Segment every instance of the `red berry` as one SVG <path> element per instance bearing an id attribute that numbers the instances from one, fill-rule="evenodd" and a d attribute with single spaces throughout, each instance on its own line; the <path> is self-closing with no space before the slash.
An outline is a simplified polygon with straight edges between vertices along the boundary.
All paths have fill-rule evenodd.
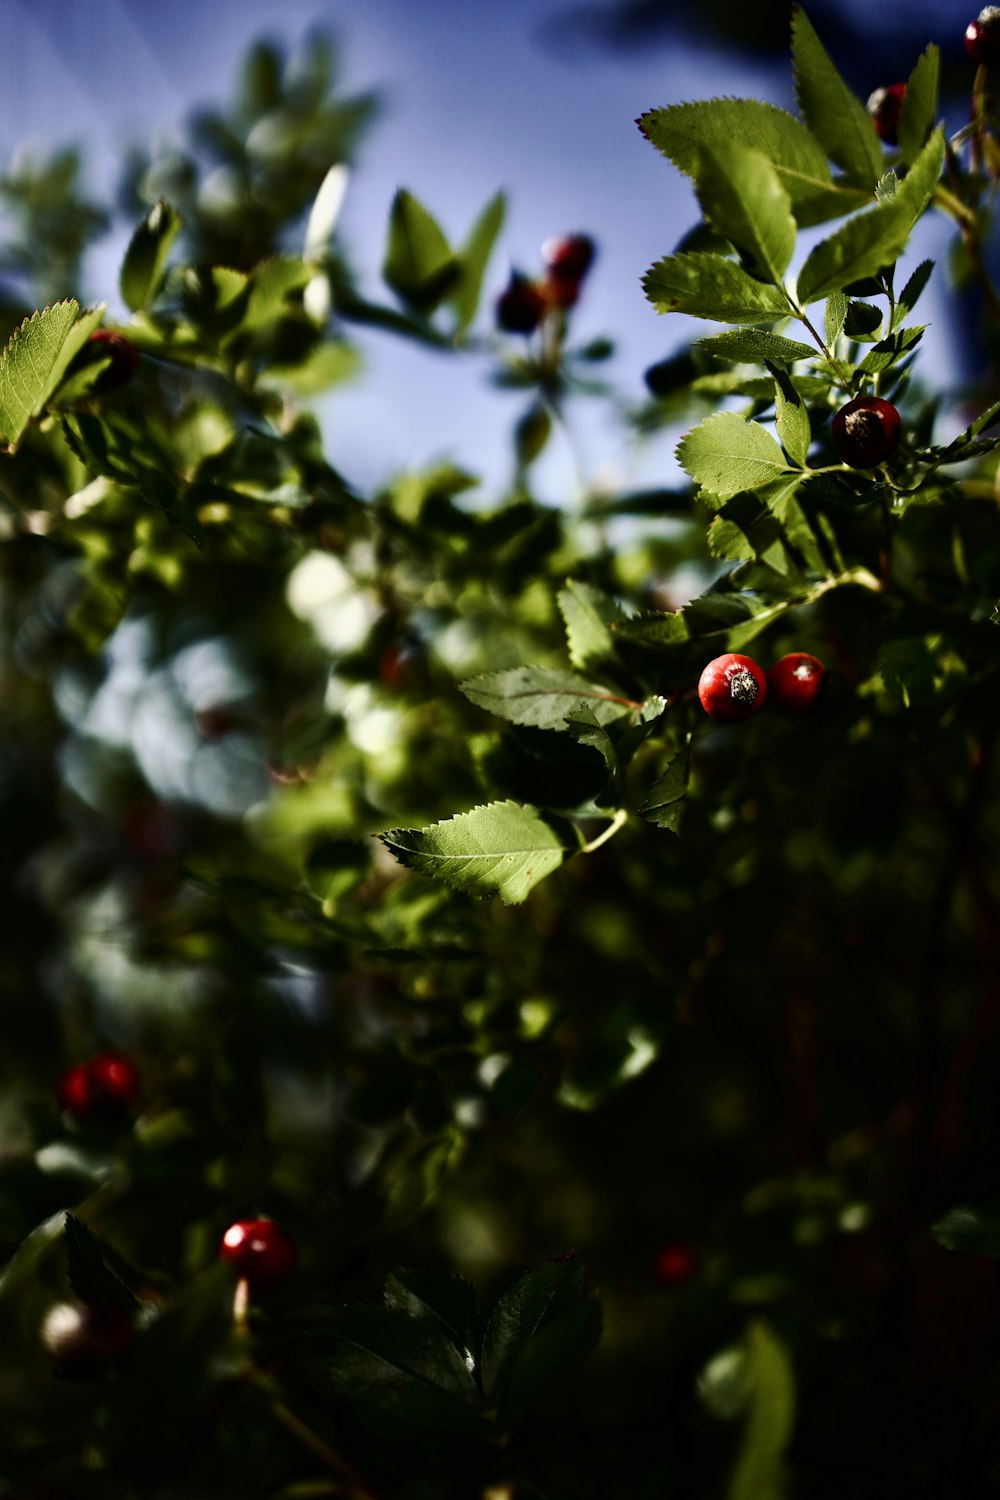
<path id="1" fill-rule="evenodd" d="M 976 21 L 969 23 L 965 33 L 965 47 L 971 59 L 979 65 L 988 65 L 1000 61 L 1000 7 L 988 6 L 981 10 Z"/>
<path id="2" fill-rule="evenodd" d="M 93 1100 L 100 1107 L 128 1110 L 135 1104 L 139 1091 L 139 1072 L 131 1058 L 119 1052 L 109 1051 L 94 1057 L 86 1066 Z"/>
<path id="3" fill-rule="evenodd" d="M 546 310 L 546 299 L 541 287 L 516 271 L 511 277 L 507 287 L 497 300 L 495 310 L 497 326 L 507 332 L 530 334 L 537 328 Z"/>
<path id="4" fill-rule="evenodd" d="M 710 716 L 724 722 L 739 722 L 748 718 L 763 707 L 767 693 L 767 680 L 761 667 L 751 658 L 733 653 L 728 653 L 712 660 L 704 669 L 699 680 L 698 693 L 703 707 Z"/>
<path id="5" fill-rule="evenodd" d="M 588 235 L 577 234 L 548 240 L 542 246 L 542 256 L 547 268 L 547 273 L 543 288 L 543 294 L 550 305 L 564 309 L 573 306 L 577 301 L 582 283 L 593 262 L 596 252 L 594 241 Z"/>
<path id="6" fill-rule="evenodd" d="M 97 346 L 100 353 L 110 355 L 110 361 L 95 381 L 92 389 L 96 392 L 107 392 L 120 388 L 132 380 L 138 365 L 138 352 L 134 344 L 123 335 L 109 329 L 98 329 L 88 339 L 88 344 Z"/>
<path id="7" fill-rule="evenodd" d="M 269 1219 L 239 1220 L 228 1228 L 223 1236 L 219 1253 L 221 1259 L 234 1267 L 240 1278 L 247 1280 L 253 1290 L 265 1290 L 278 1284 L 290 1274 L 297 1260 L 297 1251 L 293 1240 L 277 1222 Z"/>
<path id="8" fill-rule="evenodd" d="M 542 257 L 550 276 L 573 278 L 578 281 L 584 277 L 593 263 L 596 253 L 595 242 L 586 234 L 574 234 L 563 237 L 554 237 L 546 240 L 542 247 Z"/>
<path id="9" fill-rule="evenodd" d="M 851 400 L 835 414 L 832 424 L 832 434 L 835 445 L 843 462 L 854 468 L 871 468 L 883 463 L 897 449 L 901 434 L 900 414 L 892 404 L 878 397 L 862 396 Z"/>
<path id="10" fill-rule="evenodd" d="M 697 1256 L 692 1246 L 685 1242 L 674 1242 L 666 1244 L 655 1258 L 654 1271 L 657 1280 L 666 1285 L 678 1285 L 688 1280 L 693 1274 L 697 1265 Z"/>
<path id="11" fill-rule="evenodd" d="M 60 1109 L 81 1118 L 88 1113 L 91 1101 L 91 1093 L 87 1065 L 83 1063 L 76 1063 L 64 1071 L 57 1081 L 56 1092 Z"/>
<path id="12" fill-rule="evenodd" d="M 898 129 L 906 88 L 906 83 L 896 83 L 873 91 L 867 102 L 867 109 L 879 138 L 889 145 L 896 145 L 898 141 Z"/>
<path id="13" fill-rule="evenodd" d="M 51 1308 L 42 1325 L 41 1338 L 53 1361 L 56 1372 L 65 1377 L 76 1379 L 95 1379 L 126 1353 L 133 1339 L 134 1329 L 129 1315 L 116 1304 L 79 1306 L 69 1303 L 60 1303 Z"/>
<path id="14" fill-rule="evenodd" d="M 818 707 L 824 698 L 827 685 L 827 671 L 818 659 L 808 653 L 799 652 L 786 654 L 768 670 L 767 679 L 769 696 L 771 704 L 786 713 L 795 716 L 806 716 Z"/>

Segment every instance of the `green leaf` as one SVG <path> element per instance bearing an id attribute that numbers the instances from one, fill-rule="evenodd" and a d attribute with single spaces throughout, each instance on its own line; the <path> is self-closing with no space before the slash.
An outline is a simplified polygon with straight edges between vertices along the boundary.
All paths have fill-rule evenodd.
<path id="1" fill-rule="evenodd" d="M 13 451 L 33 417 L 39 414 L 58 386 L 70 363 L 101 319 L 102 311 L 98 309 L 80 316 L 79 303 L 71 299 L 34 313 L 15 329 L 0 357 L 0 430 Z"/>
<path id="2" fill-rule="evenodd" d="M 789 543 L 806 566 L 822 573 L 827 570 L 814 533 L 797 497 L 803 478 L 801 474 L 793 473 L 758 491 L 757 495 L 781 526 Z"/>
<path id="3" fill-rule="evenodd" d="M 785 110 L 759 100 L 718 98 L 713 100 L 688 102 L 649 111 L 636 122 L 646 137 L 685 174 L 695 177 L 699 154 L 705 147 L 736 145 L 751 148 L 763 154 L 773 165 L 799 225 L 813 224 L 851 211 L 865 203 L 865 194 L 856 188 L 833 183 L 825 152 L 802 123 Z"/>
<path id="4" fill-rule="evenodd" d="M 783 529 L 773 514 L 761 501 L 759 495 L 744 492 L 731 498 L 711 522 L 706 540 L 713 555 L 738 560 L 747 560 L 754 557 L 784 574 L 790 570 Z"/>
<path id="5" fill-rule="evenodd" d="M 675 311 L 722 322 L 739 323 L 771 322 L 788 315 L 789 307 L 786 296 L 774 286 L 757 281 L 734 262 L 712 252 L 696 252 L 666 257 L 653 265 L 642 280 L 646 296 L 660 314 Z"/>
<path id="6" fill-rule="evenodd" d="M 906 164 L 912 164 L 916 159 L 933 127 L 937 111 L 940 67 L 940 51 L 936 45 L 930 44 L 922 53 L 908 80 L 898 126 L 898 137 L 901 156 Z"/>
<path id="7" fill-rule="evenodd" d="M 811 429 L 807 408 L 787 373 L 775 367 L 770 367 L 775 381 L 776 427 L 781 444 L 793 462 L 801 466 L 806 465 L 811 439 Z"/>
<path id="8" fill-rule="evenodd" d="M 784 1457 L 790 1441 L 795 1419 L 795 1382 L 793 1368 L 783 1344 L 766 1324 L 756 1321 L 748 1331 L 745 1376 L 748 1386 L 748 1411 L 740 1448 L 727 1488 L 727 1500 L 783 1500 L 788 1491 Z"/>
<path id="9" fill-rule="evenodd" d="M 754 268 L 778 285 L 793 255 L 796 239 L 796 224 L 791 212 L 790 200 L 773 165 L 759 150 L 731 141 L 705 145 L 698 156 L 695 174 L 697 195 L 703 211 L 715 228 L 754 261 Z"/>
<path id="10" fill-rule="evenodd" d="M 825 315 L 825 328 L 827 345 L 832 351 L 837 338 L 844 328 L 849 302 L 843 291 L 835 290 L 827 296 Z"/>
<path id="11" fill-rule="evenodd" d="M 497 892 L 506 904 L 519 904 L 537 883 L 558 868 L 569 850 L 554 827 L 534 808 L 505 800 L 481 806 L 420 830 L 395 829 L 377 836 L 402 864 L 437 879 L 476 895 Z"/>
<path id="12" fill-rule="evenodd" d="M 415 1319 L 402 1310 L 357 1305 L 335 1309 L 331 1320 L 313 1334 L 323 1367 L 337 1389 L 351 1400 L 367 1423 L 387 1435 L 402 1436 L 430 1433 L 474 1433 L 480 1429 L 480 1399 L 473 1374 L 448 1333 L 427 1319 Z"/>
<path id="13" fill-rule="evenodd" d="M 898 195 L 892 202 L 851 218 L 829 237 L 814 247 L 799 272 L 797 294 L 800 304 L 805 305 L 844 288 L 860 278 L 874 275 L 881 267 L 894 261 L 905 248 L 912 222 L 908 204 Z"/>
<path id="14" fill-rule="evenodd" d="M 845 84 L 801 7 L 794 6 L 792 22 L 792 54 L 796 96 L 807 125 L 827 155 L 844 170 L 850 180 L 862 187 L 872 188 L 884 171 L 883 151 L 871 119 L 862 103 Z"/>
<path id="15" fill-rule="evenodd" d="M 621 611 L 609 597 L 593 586 L 577 580 L 568 580 L 566 586 L 557 594 L 557 601 L 564 623 L 569 654 L 572 664 L 581 671 L 599 670 L 614 661 L 615 654 L 613 637 L 609 628 L 610 622 L 620 616 Z"/>
<path id="16" fill-rule="evenodd" d="M 893 329 L 898 328 L 912 312 L 934 269 L 934 261 L 926 260 L 919 264 L 908 280 L 898 298 L 893 319 Z"/>
<path id="17" fill-rule="evenodd" d="M 596 1343 L 600 1330 L 600 1311 L 597 1303 L 583 1294 L 584 1265 L 576 1258 L 547 1263 L 522 1277 L 498 1300 L 489 1317 L 483 1343 L 482 1376 L 485 1399 L 498 1410 L 503 1426 L 518 1420 L 562 1367 L 577 1359 Z"/>
<path id="18" fill-rule="evenodd" d="M 181 218 L 169 204 L 161 199 L 151 209 L 133 233 L 120 270 L 119 287 L 123 300 L 132 312 L 145 311 L 154 300 L 162 283 L 171 246 L 182 225 Z"/>
<path id="19" fill-rule="evenodd" d="M 652 788 L 638 810 L 641 816 L 657 826 L 678 834 L 687 791 L 690 765 L 690 737 L 670 759 L 664 771 Z"/>
<path id="20" fill-rule="evenodd" d="M 606 689 L 570 672 L 534 667 L 518 667 L 482 675 L 459 683 L 460 691 L 475 704 L 513 723 L 557 730 L 566 728 L 566 715 L 583 700 L 591 704 L 601 723 L 605 723 L 627 712 L 628 707 Z"/>
<path id="21" fill-rule="evenodd" d="M 479 303 L 485 271 L 506 216 L 506 196 L 501 192 L 490 199 L 472 227 L 459 256 L 460 274 L 456 285 L 447 298 L 456 315 L 456 331 L 461 331 L 468 327 L 474 319 Z"/>
<path id="22" fill-rule="evenodd" d="M 567 728 L 574 739 L 598 751 L 607 765 L 610 777 L 608 793 L 595 799 L 599 806 L 616 803 L 621 800 L 621 770 L 616 746 L 607 729 L 600 722 L 588 704 L 583 703 L 566 715 Z"/>
<path id="23" fill-rule="evenodd" d="M 930 137 L 904 178 L 893 199 L 894 204 L 903 204 L 909 209 L 911 227 L 926 209 L 939 182 L 944 166 L 946 145 L 944 127 L 940 125 Z"/>
<path id="24" fill-rule="evenodd" d="M 461 1354 L 478 1362 L 483 1330 L 473 1286 L 459 1275 L 418 1268 L 395 1269 L 388 1275 L 385 1288 L 385 1305 L 413 1318 L 432 1323 L 444 1331 Z"/>
<path id="25" fill-rule="evenodd" d="M 544 450 L 552 431 L 552 420 L 548 410 L 540 401 L 534 401 L 517 421 L 515 429 L 515 451 L 519 470 L 525 470 Z"/>
<path id="26" fill-rule="evenodd" d="M 978 1205 L 957 1207 L 949 1211 L 933 1225 L 930 1232 L 939 1243 L 948 1249 L 1000 1259 L 1000 1203 L 992 1202 Z"/>
<path id="27" fill-rule="evenodd" d="M 777 334 L 752 328 L 729 331 L 707 338 L 696 341 L 694 347 L 713 357 L 734 362 L 749 362 L 761 364 L 768 361 L 785 364 L 814 357 L 818 351 L 809 345 L 791 340 Z"/>
<path id="28" fill-rule="evenodd" d="M 123 1278 L 113 1266 L 123 1266 L 121 1258 L 107 1246 L 79 1219 L 68 1212 L 65 1216 L 65 1231 L 68 1277 L 72 1289 L 81 1302 L 89 1306 L 113 1305 L 129 1313 L 136 1311 L 140 1303 Z"/>
<path id="29" fill-rule="evenodd" d="M 383 278 L 404 302 L 423 314 L 431 312 L 444 301 L 459 279 L 460 267 L 439 224 L 415 196 L 400 188 L 394 196 L 390 211 L 386 253 L 382 270 Z"/>
<path id="30" fill-rule="evenodd" d="M 677 457 L 687 473 L 703 490 L 720 499 L 726 499 L 744 490 L 755 490 L 788 471 L 789 467 L 778 443 L 760 424 L 745 420 L 736 412 L 721 412 L 712 415 L 683 438 L 677 448 Z"/>

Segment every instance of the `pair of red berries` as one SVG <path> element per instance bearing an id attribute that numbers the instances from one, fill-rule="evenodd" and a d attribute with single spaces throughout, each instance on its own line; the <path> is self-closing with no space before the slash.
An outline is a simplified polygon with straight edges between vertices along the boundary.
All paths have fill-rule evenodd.
<path id="1" fill-rule="evenodd" d="M 785 655 L 765 673 L 756 661 L 749 657 L 735 653 L 727 653 L 711 661 L 704 669 L 699 680 L 698 693 L 703 708 L 714 719 L 728 723 L 741 722 L 759 711 L 768 699 L 774 707 L 792 716 L 803 717 L 814 711 L 822 701 L 827 683 L 826 669 L 818 659 L 807 653 L 797 652 Z"/>
<path id="2" fill-rule="evenodd" d="M 503 331 L 529 334 L 535 331 L 549 311 L 556 309 L 566 310 L 576 303 L 583 282 L 596 256 L 595 242 L 584 233 L 548 239 L 542 246 L 542 257 L 547 271 L 542 281 L 535 281 L 518 272 L 512 273 L 508 286 L 496 301 L 495 312 L 497 324 Z"/>
<path id="3" fill-rule="evenodd" d="M 137 1101 L 140 1087 L 139 1071 L 131 1058 L 121 1052 L 107 1051 L 87 1061 L 71 1065 L 59 1078 L 56 1089 L 57 1099 L 61 1109 L 82 1122 L 118 1124 L 126 1117 Z"/>

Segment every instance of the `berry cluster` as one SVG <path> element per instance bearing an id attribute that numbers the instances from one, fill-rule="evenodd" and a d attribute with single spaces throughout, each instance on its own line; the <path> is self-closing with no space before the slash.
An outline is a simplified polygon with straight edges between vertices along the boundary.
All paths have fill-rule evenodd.
<path id="1" fill-rule="evenodd" d="M 541 248 L 545 272 L 543 280 L 534 280 L 516 271 L 512 273 L 507 286 L 496 301 L 495 310 L 497 326 L 507 332 L 532 334 L 551 311 L 570 309 L 576 303 L 584 280 L 595 258 L 596 248 L 593 240 L 584 233 L 548 239 Z"/>
<path id="2" fill-rule="evenodd" d="M 138 1069 L 130 1057 L 117 1051 L 106 1051 L 87 1061 L 74 1064 L 64 1071 L 57 1082 L 57 1100 L 62 1110 L 81 1122 L 93 1122 L 109 1125 L 120 1123 L 128 1114 L 138 1098 L 140 1082 Z"/>
<path id="3" fill-rule="evenodd" d="M 816 657 L 804 652 L 786 654 L 765 673 L 754 659 L 735 653 L 727 653 L 711 661 L 704 669 L 699 680 L 698 693 L 702 706 L 711 717 L 726 723 L 741 722 L 759 711 L 767 701 L 784 713 L 797 717 L 808 715 L 821 703 L 826 688 L 827 670 Z"/>

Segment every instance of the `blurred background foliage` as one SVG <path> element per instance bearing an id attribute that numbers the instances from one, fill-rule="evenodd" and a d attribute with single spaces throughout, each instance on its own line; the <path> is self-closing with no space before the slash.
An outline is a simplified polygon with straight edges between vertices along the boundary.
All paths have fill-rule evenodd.
<path id="1" fill-rule="evenodd" d="M 389 276 L 382 303 L 363 299 L 334 234 L 335 166 L 351 163 L 376 101 L 343 91 L 330 43 L 318 37 L 300 59 L 262 43 L 249 54 L 231 106 L 193 115 L 183 147 L 126 161 L 118 210 L 175 252 L 162 284 L 152 277 L 127 330 L 141 354 L 137 379 L 102 399 L 87 389 L 31 429 L 0 469 L 0 985 L 4 999 L 0 1103 L 0 1492 L 13 1496 L 352 1495 L 470 1497 L 714 1494 L 810 1497 L 993 1493 L 997 1484 L 996 1266 L 941 1249 L 928 1228 L 954 1202 L 993 1195 L 1000 1170 L 997 1093 L 996 695 L 952 671 L 915 605 L 893 625 L 893 657 L 876 600 L 835 594 L 767 635 L 768 655 L 814 650 L 834 675 L 828 709 L 807 724 L 766 718 L 699 736 L 683 838 L 630 824 L 606 850 L 570 862 L 517 909 L 475 901 L 401 870 L 370 835 L 391 826 L 417 826 L 500 795 L 591 818 L 603 771 L 594 750 L 539 730 L 494 727 L 454 687 L 463 677 L 521 663 L 566 664 L 557 592 L 573 576 L 635 609 L 675 609 L 719 572 L 686 492 L 605 493 L 586 482 L 556 511 L 532 495 L 532 464 L 547 440 L 603 398 L 600 347 L 574 345 L 570 313 L 541 353 L 461 319 L 476 304 L 503 210 L 495 200 L 436 283 Z M 605 1317 L 601 1343 L 529 1411 L 512 1442 L 427 1429 L 375 1437 L 316 1360 L 331 1305 L 379 1302 L 386 1273 L 399 1264 L 463 1273 L 486 1308 L 523 1269 L 574 1250 L 584 1256 Z M 505 492 L 484 495 L 475 476 L 442 463 L 362 497 L 326 458 L 309 398 L 351 376 L 366 323 L 390 329 L 526 392 Z M 82 256 L 112 212 L 89 201 L 78 155 L 70 150 L 4 177 L 3 314 L 11 328 L 38 305 L 80 294 Z M 62 1215 L 69 1208 L 139 1275 L 142 1328 L 123 1365 L 86 1384 L 55 1372 L 38 1330 L 68 1285 Z M 991 459 L 962 514 L 913 507 L 901 527 L 897 564 L 933 592 L 942 558 L 962 554 L 977 644 L 1000 591 L 1000 550 Z M 215 1265 L 219 1235 L 235 1216 L 274 1215 L 300 1246 L 296 1282 L 254 1317 L 260 1357 L 252 1381 L 231 1329 L 232 1287 Z M 54 1090 L 63 1068 L 110 1047 L 138 1061 L 142 1100 L 126 1129 L 61 1117 Z M 685 354 L 624 419 L 632 442 L 705 412 L 697 355 Z M 660 690 L 656 658 L 635 658 L 630 690 Z M 327 232 L 309 215 L 327 183 Z M 345 1452 L 367 1488 L 329 1461 Z M 858 518 L 859 547 L 879 547 Z"/>

